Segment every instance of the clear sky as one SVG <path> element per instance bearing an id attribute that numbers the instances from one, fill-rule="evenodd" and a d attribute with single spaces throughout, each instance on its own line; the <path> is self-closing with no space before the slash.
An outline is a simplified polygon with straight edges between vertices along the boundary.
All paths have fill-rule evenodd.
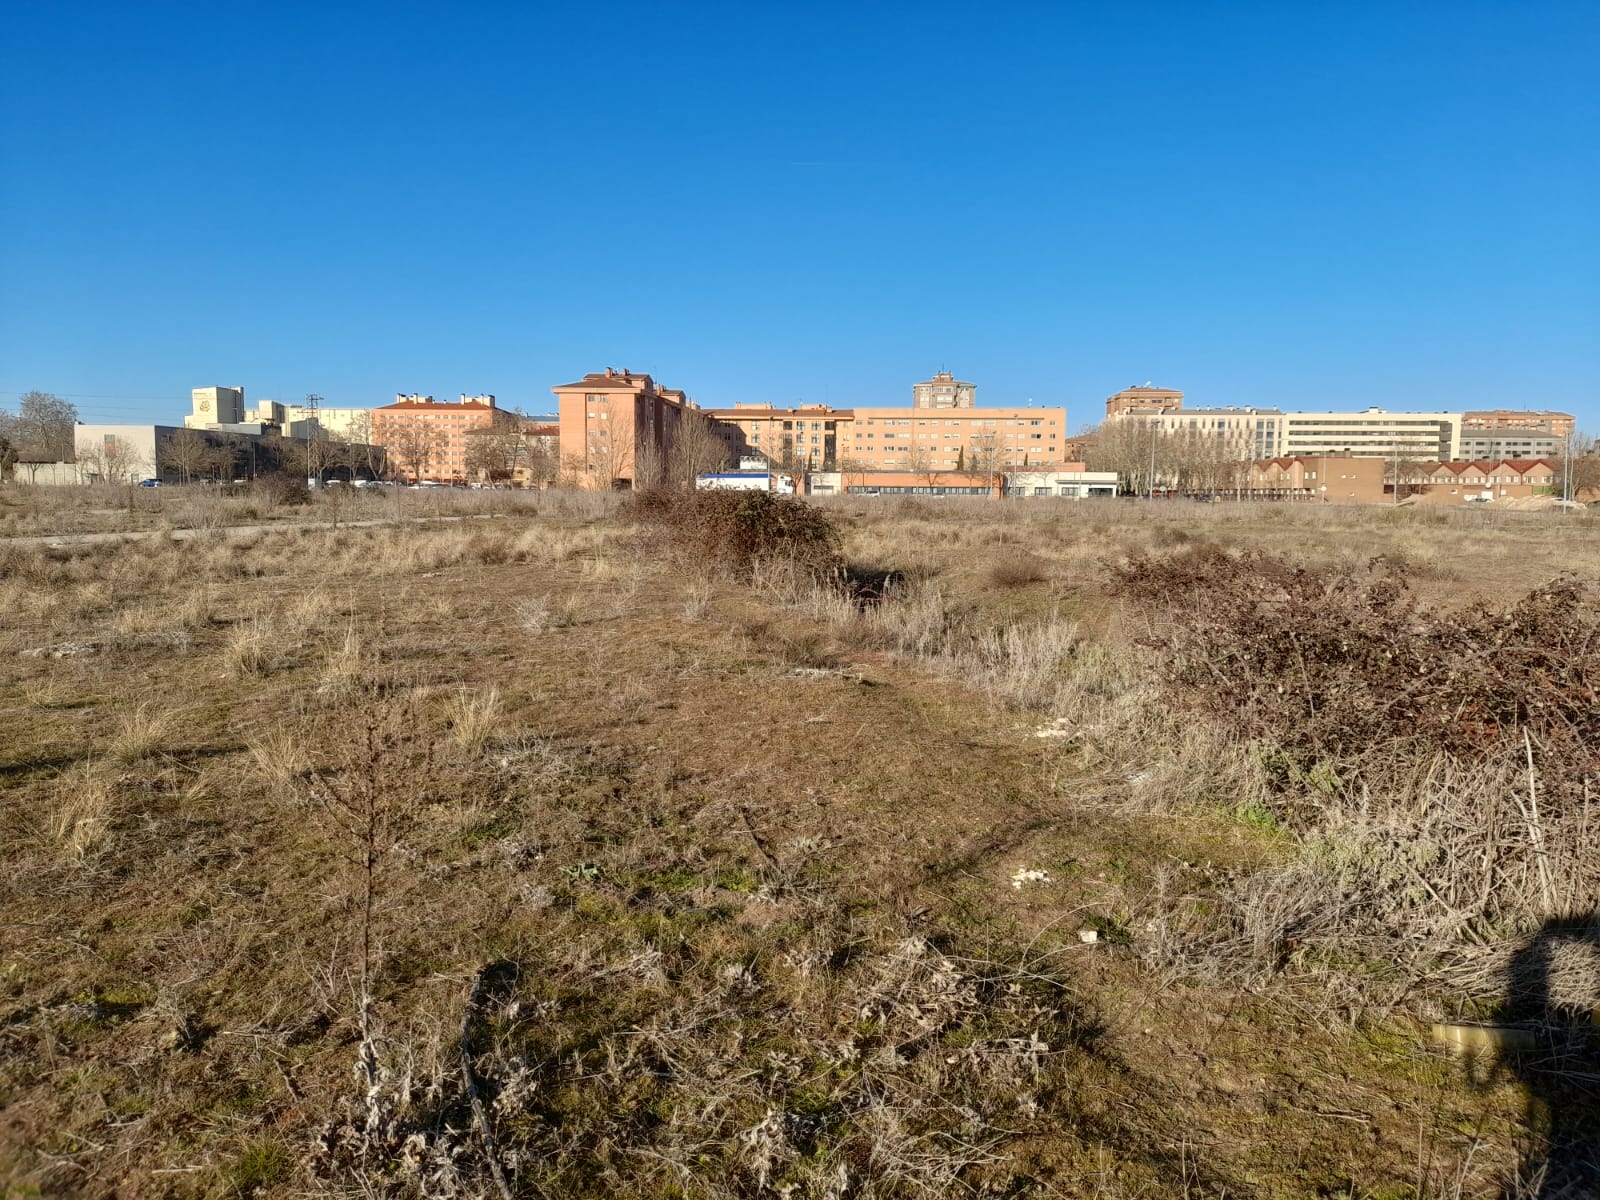
<path id="1" fill-rule="evenodd" d="M 551 386 L 608 366 L 647 372 L 703 402 L 909 403 L 911 385 L 943 366 L 978 384 L 979 403 L 1066 404 L 1072 428 L 1098 418 L 1106 394 L 1145 380 L 1186 390 L 1192 404 L 1419 408 L 1564 407 L 1600 433 L 1600 4 L 1338 2 L 823 4 L 29 4 L 11 0 L 0 48 L 0 405 L 33 387 L 73 397 L 87 419 L 172 419 L 198 384 L 244 384 L 248 400 L 322 394 L 330 405 L 389 403 L 396 391 L 496 393 L 506 405 L 549 411 Z"/>

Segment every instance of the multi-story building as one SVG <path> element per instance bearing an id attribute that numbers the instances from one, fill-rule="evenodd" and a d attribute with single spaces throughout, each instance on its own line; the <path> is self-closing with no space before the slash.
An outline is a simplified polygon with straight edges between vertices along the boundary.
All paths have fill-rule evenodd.
<path id="1" fill-rule="evenodd" d="M 705 409 L 703 413 L 715 423 L 733 459 L 750 454 L 759 454 L 778 466 L 802 470 L 832 470 L 838 465 L 841 430 L 847 430 L 855 415 L 854 410 L 839 410 L 820 405 L 780 409 L 769 403 L 740 403 L 729 409 Z"/>
<path id="2" fill-rule="evenodd" d="M 923 409 L 971 408 L 975 406 L 975 395 L 976 387 L 974 383 L 955 380 L 949 371 L 940 371 L 930 380 L 915 384 L 913 390 L 913 407 Z"/>
<path id="3" fill-rule="evenodd" d="M 1461 414 L 1445 412 L 1392 412 L 1375 407 L 1356 412 L 1292 412 L 1283 414 L 1281 453 L 1289 455 L 1331 455 L 1340 454 L 1450 461 L 1460 457 Z"/>
<path id="4" fill-rule="evenodd" d="M 1222 442 L 1231 456 L 1240 460 L 1273 457 L 1283 449 L 1283 414 L 1279 410 L 1244 407 L 1189 409 L 1174 407 L 1161 411 L 1128 407 L 1109 419 L 1125 425 L 1130 424 L 1151 429 L 1166 437 L 1216 438 Z"/>
<path id="5" fill-rule="evenodd" d="M 930 406 L 836 409 L 821 404 L 779 408 L 769 403 L 738 403 L 731 408 L 699 409 L 680 393 L 656 388 L 649 376 L 607 371 L 558 388 L 562 453 L 578 475 L 597 484 L 604 478 L 621 486 L 634 477 L 633 466 L 645 452 L 663 458 L 670 450 L 688 411 L 703 416 L 731 459 L 758 453 L 779 469 L 802 471 L 826 471 L 848 467 L 878 470 L 998 470 L 1060 463 L 1065 458 L 1066 412 L 1061 407 L 979 408 L 970 406 L 975 387 L 942 373 L 928 385 L 952 389 L 946 394 L 930 393 Z"/>
<path id="6" fill-rule="evenodd" d="M 361 442 L 368 441 L 372 431 L 371 408 L 362 407 L 287 404 L 278 406 L 283 410 L 281 418 L 287 433 L 291 427 L 309 427 L 338 441 Z"/>
<path id="7" fill-rule="evenodd" d="M 1462 416 L 1463 434 L 1499 430 L 1517 430 L 1563 438 L 1575 432 L 1575 419 L 1572 414 L 1550 410 L 1541 411 L 1500 409 L 1467 411 Z"/>
<path id="8" fill-rule="evenodd" d="M 1575 419 L 1570 413 L 1502 410 L 1470 411 L 1463 414 L 1459 453 L 1462 460 L 1495 459 L 1524 460 L 1559 457 L 1565 453 L 1568 441 L 1575 428 Z"/>
<path id="9" fill-rule="evenodd" d="M 1178 390 L 1156 387 L 1148 382 L 1124 389 L 1106 399 L 1106 418 L 1113 419 L 1130 414 L 1143 415 L 1161 415 L 1182 410 L 1184 393 Z"/>
<path id="10" fill-rule="evenodd" d="M 884 470 L 995 470 L 1012 467 L 1040 466 L 1061 461 L 1064 454 L 1066 413 L 1064 408 L 977 408 L 935 411 L 915 409 L 857 407 L 852 420 L 840 430 L 839 460 Z"/>
<path id="11" fill-rule="evenodd" d="M 231 387 L 212 386 L 192 389 L 192 412 L 184 417 L 185 428 L 202 429 L 215 425 L 241 424 L 245 422 L 243 387 Z"/>
<path id="12" fill-rule="evenodd" d="M 1240 407 L 1184 409 L 1182 392 L 1145 385 L 1117 392 L 1106 400 L 1106 420 L 1111 423 L 1137 422 L 1168 435 L 1219 436 L 1239 459 L 1262 459 L 1282 456 L 1351 454 L 1414 459 L 1449 460 L 1460 456 L 1463 419 L 1459 412 L 1392 412 L 1375 407 L 1356 412 L 1286 412 L 1276 408 Z"/>
<path id="13" fill-rule="evenodd" d="M 459 402 L 437 402 L 431 396 L 399 394 L 395 403 L 371 411 L 372 441 L 386 450 L 390 462 L 412 481 L 454 482 L 469 478 L 468 451 L 471 445 L 470 435 L 496 429 L 515 431 L 519 422 L 514 413 L 498 408 L 492 395 L 469 397 L 463 394 Z"/>
<path id="14" fill-rule="evenodd" d="M 573 383 L 557 386 L 559 437 L 564 469 L 583 487 L 626 488 L 659 472 L 684 433 L 686 418 L 701 411 L 681 390 L 660 388 L 650 376 L 607 368 L 604 373 L 592 373 Z"/>
<path id="15" fill-rule="evenodd" d="M 1064 460 L 1066 412 L 1060 408 L 944 408 L 861 407 L 845 410 L 816 406 L 781 409 L 761 404 L 709 410 L 705 414 L 730 431 L 729 446 L 735 454 L 760 453 L 779 466 L 803 470 L 829 470 L 851 466 L 881 470 L 983 470 L 1043 465 Z"/>

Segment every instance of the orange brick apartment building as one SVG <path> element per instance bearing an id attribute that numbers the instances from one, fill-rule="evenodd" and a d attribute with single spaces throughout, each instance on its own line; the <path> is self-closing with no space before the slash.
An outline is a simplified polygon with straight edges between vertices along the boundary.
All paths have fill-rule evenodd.
<path id="1" fill-rule="evenodd" d="M 700 411 L 683 391 L 658 387 L 651 376 L 606 368 L 605 372 L 589 373 L 576 382 L 553 388 L 558 401 L 559 442 L 564 473 L 584 487 L 630 488 L 651 455 L 663 460 L 678 440 L 687 413 Z"/>
<path id="2" fill-rule="evenodd" d="M 1055 464 L 1066 458 L 1066 411 L 1060 407 L 973 408 L 974 385 L 942 373 L 916 387 L 913 406 L 835 409 L 820 405 L 777 408 L 767 403 L 701 410 L 680 391 L 658 388 L 650 376 L 609 369 L 553 389 L 558 399 L 561 453 L 568 472 L 586 486 L 631 486 L 643 455 L 665 456 L 677 441 L 686 412 L 707 417 L 732 459 L 759 453 L 779 468 L 806 471 L 837 470 L 847 466 L 865 470 L 998 470 Z"/>
<path id="3" fill-rule="evenodd" d="M 439 482 L 467 481 L 467 454 L 470 434 L 495 429 L 516 430 L 519 421 L 513 413 L 498 408 L 492 395 L 469 397 L 463 394 L 459 402 L 435 401 L 432 396 L 398 395 L 394 404 L 373 409 L 371 418 L 373 443 L 385 448 L 389 461 L 409 480 Z"/>
<path id="4" fill-rule="evenodd" d="M 731 452 L 739 455 L 760 453 L 777 465 L 804 470 L 836 470 L 848 465 L 873 470 L 983 470 L 1037 466 L 1064 460 L 1066 414 L 1063 408 L 975 408 L 860 407 L 840 410 L 817 405 L 780 409 L 768 404 L 741 404 L 729 409 L 707 409 L 706 414 L 724 427 Z"/>

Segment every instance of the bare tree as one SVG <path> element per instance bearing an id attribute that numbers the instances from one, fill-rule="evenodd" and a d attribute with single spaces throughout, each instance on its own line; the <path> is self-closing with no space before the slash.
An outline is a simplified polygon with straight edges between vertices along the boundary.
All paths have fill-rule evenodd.
<path id="1" fill-rule="evenodd" d="M 29 391 L 21 396 L 17 412 L 13 414 L 0 412 L 0 431 L 15 447 L 20 457 L 44 461 L 69 462 L 74 460 L 75 427 L 78 416 L 76 407 L 69 402 L 47 392 Z"/>
<path id="2" fill-rule="evenodd" d="M 157 452 L 158 463 L 169 465 L 178 471 L 181 483 L 190 483 L 194 475 L 204 470 L 211 453 L 211 444 L 204 435 L 194 429 L 181 429 L 163 438 Z"/>
<path id="3" fill-rule="evenodd" d="M 969 440 L 967 453 L 964 455 L 966 471 L 970 474 L 980 474 L 988 477 L 992 486 L 994 477 L 1000 473 L 1002 465 L 1002 450 L 999 435 L 992 433 L 981 433 L 975 435 Z"/>
<path id="4" fill-rule="evenodd" d="M 699 474 L 719 470 L 727 464 L 729 456 L 728 447 L 718 434 L 711 420 L 702 414 L 691 410 L 683 412 L 674 442 L 668 455 L 667 478 L 692 488 Z"/>
<path id="5" fill-rule="evenodd" d="M 1426 474 L 1422 464 L 1415 460 L 1404 456 L 1391 456 L 1385 461 L 1384 480 L 1389 487 L 1391 498 L 1396 502 L 1420 493 L 1426 480 Z"/>
<path id="6" fill-rule="evenodd" d="M 107 437 L 103 442 L 77 455 L 80 476 L 86 480 L 110 483 L 132 483 L 136 474 L 147 468 L 153 469 L 153 464 L 146 464 L 140 454 L 126 442 L 117 437 Z"/>
<path id="7" fill-rule="evenodd" d="M 523 461 L 526 481 L 534 487 L 547 487 L 557 483 L 562 473 L 562 466 L 557 451 L 543 438 L 536 437 L 529 439 Z"/>
<path id="8" fill-rule="evenodd" d="M 428 423 L 420 421 L 405 421 L 395 424 L 385 435 L 385 446 L 400 469 L 414 482 L 420 481 L 430 464 L 437 446 L 435 431 Z"/>
<path id="9" fill-rule="evenodd" d="M 469 474 L 492 483 L 505 483 L 512 479 L 523 453 L 523 438 L 519 424 L 517 427 L 498 427 L 473 431 L 466 435 L 465 468 Z"/>
<path id="10" fill-rule="evenodd" d="M 1600 501 L 1600 446 L 1592 435 L 1577 432 L 1567 437 L 1563 454 L 1556 456 L 1552 464 L 1554 469 L 1552 490 L 1555 495 L 1584 502 Z"/>
<path id="11" fill-rule="evenodd" d="M 345 427 L 347 436 L 347 453 L 352 472 L 378 478 L 385 474 L 386 458 L 383 448 L 374 443 L 372 417 L 370 412 L 362 412 L 352 418 Z"/>

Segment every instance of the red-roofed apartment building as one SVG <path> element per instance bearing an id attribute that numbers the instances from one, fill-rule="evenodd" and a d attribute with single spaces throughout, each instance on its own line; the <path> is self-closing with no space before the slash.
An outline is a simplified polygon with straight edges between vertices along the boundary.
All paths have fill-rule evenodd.
<path id="1" fill-rule="evenodd" d="M 700 411 L 683 391 L 658 387 L 650 375 L 608 368 L 603 372 L 589 373 L 576 382 L 552 388 L 558 399 L 559 442 L 564 473 L 580 486 L 627 489 L 642 475 L 649 480 L 677 443 L 686 414 Z"/>
<path id="2" fill-rule="evenodd" d="M 468 481 L 467 455 L 470 434 L 495 429 L 515 430 L 519 424 L 516 414 L 497 408 L 494 395 L 468 397 L 463 394 L 459 402 L 436 401 L 430 396 L 400 394 L 394 404 L 373 409 L 371 418 L 373 443 L 386 449 L 389 461 L 410 481 L 451 482 Z"/>

